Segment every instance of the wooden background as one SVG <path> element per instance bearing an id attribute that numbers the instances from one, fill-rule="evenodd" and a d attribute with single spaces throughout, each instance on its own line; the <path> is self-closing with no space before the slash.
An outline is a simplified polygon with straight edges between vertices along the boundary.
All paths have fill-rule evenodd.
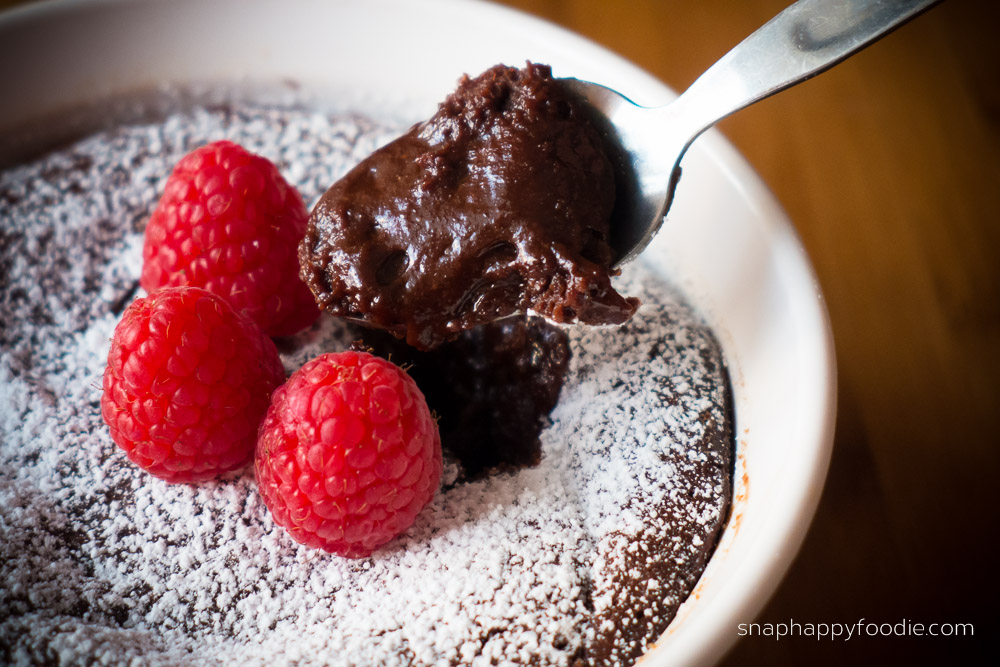
<path id="1" fill-rule="evenodd" d="M 758 622 L 843 622 L 973 622 L 977 639 L 866 638 L 832 642 L 812 639 L 742 639 L 723 665 L 960 664 L 979 663 L 988 644 L 999 655 L 987 612 L 996 605 L 996 498 L 1000 348 L 1000 6 L 995 0 L 948 0 L 831 71 L 726 119 L 719 127 L 756 168 L 790 215 L 814 264 L 829 307 L 838 354 L 839 408 L 832 466 L 818 512 L 798 558 Z M 731 47 L 786 6 L 791 0 L 502 0 L 507 4 L 556 22 L 611 48 L 681 91 Z"/>
<path id="2" fill-rule="evenodd" d="M 995 0 L 949 0 L 835 69 L 725 120 L 720 127 L 771 187 L 791 217 L 814 264 L 829 306 L 838 353 L 839 409 L 833 461 L 820 507 L 798 558 L 757 621 L 813 623 L 898 622 L 973 622 L 977 639 L 864 638 L 847 641 L 754 638 L 741 640 L 722 663 L 728 667 L 754 665 L 929 664 L 976 664 L 985 660 L 984 647 L 998 653 L 988 622 L 997 597 L 996 498 L 1000 356 L 1000 72 L 1000 4 Z M 634 61 L 680 91 L 717 58 L 784 7 L 790 0 L 501 0 L 583 34 Z M 0 9 L 18 2 L 0 0 Z"/>

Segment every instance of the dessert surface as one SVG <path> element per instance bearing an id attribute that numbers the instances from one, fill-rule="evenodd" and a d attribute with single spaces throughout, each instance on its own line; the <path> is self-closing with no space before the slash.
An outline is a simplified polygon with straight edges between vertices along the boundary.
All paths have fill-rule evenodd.
<path id="1" fill-rule="evenodd" d="M 610 265 L 615 258 L 607 240 L 615 198 L 615 174 L 603 137 L 589 120 L 586 107 L 552 78 L 549 67 L 530 63 L 523 70 L 498 65 L 474 78 L 465 77 L 432 117 L 367 158 L 340 181 L 331 186 L 314 209 L 300 252 L 302 275 L 325 311 L 404 336 L 409 344 L 426 350 L 479 324 L 528 310 L 558 322 L 621 324 L 635 312 L 637 300 L 624 298 L 609 284 Z"/>
<path id="2" fill-rule="evenodd" d="M 732 439 L 726 371 L 713 336 L 672 289 L 639 264 L 630 265 L 615 286 L 643 300 L 635 317 L 622 327 L 573 327 L 557 333 L 515 325 L 505 337 L 542 355 L 532 363 L 542 374 L 566 370 L 559 397 L 527 454 L 480 459 L 462 452 L 477 440 L 446 447 L 441 491 L 402 537 L 363 560 L 348 560 L 298 545 L 274 524 L 261 502 L 251 468 L 198 485 L 169 485 L 133 467 L 107 434 L 100 417 L 100 383 L 115 322 L 139 290 L 144 226 L 174 162 L 201 143 L 227 137 L 272 159 L 308 203 L 400 129 L 356 116 L 248 107 L 181 111 L 158 123 L 117 128 L 0 175 L 0 544 L 0 663 L 93 662 L 292 664 L 631 664 L 662 632 L 703 571 L 726 517 L 730 496 Z M 322 352 L 349 348 L 361 336 L 357 329 L 326 315 L 309 330 L 278 342 L 284 366 L 289 373 Z M 537 402 L 552 401 L 549 382 L 527 373 Z M 462 343 L 472 357 L 499 344 L 472 338 Z M 459 434 L 476 421 L 460 415 L 451 421 Z M 514 372 L 493 382 L 523 382 Z"/>

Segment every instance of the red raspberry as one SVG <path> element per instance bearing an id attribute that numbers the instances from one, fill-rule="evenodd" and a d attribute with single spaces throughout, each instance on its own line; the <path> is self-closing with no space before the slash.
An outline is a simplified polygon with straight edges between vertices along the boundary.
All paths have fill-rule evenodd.
<path id="1" fill-rule="evenodd" d="M 320 314 L 309 288 L 299 279 L 298 244 L 306 229 L 308 214 L 297 191 L 286 182 L 271 162 L 229 141 L 214 142 L 189 153 L 177 165 L 166 183 L 164 194 L 146 226 L 141 285 L 150 293 L 163 286 L 195 285 L 226 298 L 234 308 L 247 314 L 270 336 L 291 335 L 312 324 Z"/>
<path id="2" fill-rule="evenodd" d="M 364 352 L 349 352 L 323 354 L 305 365 L 274 393 L 270 409 L 260 430 L 255 459 L 257 477 L 261 493 L 276 522 L 300 543 L 349 557 L 364 557 L 408 528 L 422 508 L 430 502 L 438 486 L 442 469 L 439 432 L 423 397 L 413 380 L 399 366 Z"/>
<path id="3" fill-rule="evenodd" d="M 137 465 L 167 482 L 190 482 L 204 480 L 245 465 L 252 456 L 257 430 L 266 412 L 271 392 L 284 381 L 285 373 L 273 342 L 249 319 L 235 311 L 225 300 L 198 287 L 165 288 L 146 298 L 136 299 L 125 311 L 114 332 L 103 381 L 102 414 L 113 439 Z"/>

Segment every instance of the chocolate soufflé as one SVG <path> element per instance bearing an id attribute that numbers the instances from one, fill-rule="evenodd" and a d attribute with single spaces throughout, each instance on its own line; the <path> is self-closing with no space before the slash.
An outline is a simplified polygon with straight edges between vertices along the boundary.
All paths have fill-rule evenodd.
<path id="1" fill-rule="evenodd" d="M 144 227 L 173 165 L 188 151 L 210 141 L 227 138 L 271 159 L 311 205 L 364 158 L 406 130 L 388 116 L 235 104 L 178 108 L 153 121 L 118 125 L 0 173 L 0 662 L 19 664 L 141 663 L 146 664 L 629 665 L 658 638 L 693 589 L 715 548 L 730 507 L 733 446 L 731 399 L 726 366 L 712 333 L 677 291 L 640 262 L 628 265 L 603 294 L 631 294 L 643 303 L 622 326 L 558 326 L 542 320 L 517 318 L 470 330 L 430 352 L 414 351 L 391 337 L 324 314 L 308 331 L 276 341 L 287 372 L 324 352 L 364 346 L 410 368 L 440 419 L 445 469 L 440 490 L 407 532 L 366 559 L 346 559 L 298 545 L 273 523 L 257 492 L 252 467 L 202 485 L 170 485 L 136 468 L 112 442 L 100 415 L 100 384 L 112 332 L 125 306 L 138 294 Z M 603 254 L 577 248 L 586 263 Z"/>

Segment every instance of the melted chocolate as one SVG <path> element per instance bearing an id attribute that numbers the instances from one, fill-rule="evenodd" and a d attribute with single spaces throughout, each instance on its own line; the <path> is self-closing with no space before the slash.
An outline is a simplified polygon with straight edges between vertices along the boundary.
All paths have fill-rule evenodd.
<path id="1" fill-rule="evenodd" d="M 587 109 L 551 76 L 549 67 L 530 64 L 522 70 L 497 65 L 475 79 L 464 78 L 431 119 L 371 155 L 330 188 L 313 210 L 307 234 L 300 247 L 301 274 L 324 310 L 364 325 L 388 330 L 418 348 L 429 349 L 479 324 L 529 310 L 558 322 L 618 325 L 632 316 L 639 301 L 620 296 L 610 284 L 613 253 L 607 241 L 615 194 L 614 171 L 601 135 L 587 118 Z"/>
<path id="2" fill-rule="evenodd" d="M 562 330 L 540 318 L 514 317 L 484 325 L 462 333 L 457 339 L 425 352 L 419 351 L 383 332 L 367 331 L 356 345 L 405 366 L 424 394 L 430 408 L 437 415 L 443 448 L 458 458 L 465 478 L 475 478 L 491 470 L 509 470 L 539 464 L 541 454 L 539 435 L 558 399 L 570 358 L 568 338 Z"/>

